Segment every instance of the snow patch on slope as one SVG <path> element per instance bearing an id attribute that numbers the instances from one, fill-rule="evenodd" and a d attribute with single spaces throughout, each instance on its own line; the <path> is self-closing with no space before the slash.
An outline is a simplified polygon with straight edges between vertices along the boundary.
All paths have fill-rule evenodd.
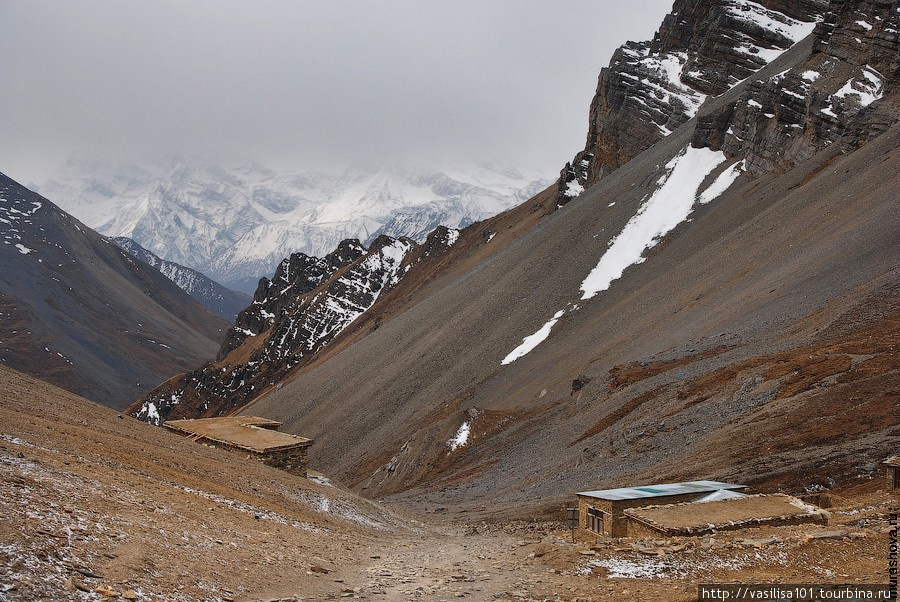
<path id="1" fill-rule="evenodd" d="M 666 165 L 667 172 L 659 180 L 660 187 L 645 200 L 638 212 L 629 221 L 618 236 L 614 238 L 596 266 L 581 284 L 582 300 L 590 299 L 600 292 L 608 289 L 611 283 L 621 277 L 627 267 L 644 262 L 643 252 L 656 245 L 662 237 L 686 219 L 693 208 L 701 184 L 713 170 L 726 160 L 724 153 L 706 148 L 697 149 L 689 146 Z"/>
<path id="2" fill-rule="evenodd" d="M 582 300 L 590 299 L 600 292 L 608 289 L 612 282 L 621 277 L 627 267 L 645 262 L 644 252 L 658 243 L 661 238 L 687 219 L 696 205 L 709 203 L 727 190 L 741 173 L 740 162 L 725 170 L 705 189 L 700 190 L 704 181 L 728 159 L 723 152 L 688 146 L 666 164 L 664 174 L 657 182 L 659 187 L 645 199 L 635 215 L 628 221 L 621 232 L 613 239 L 598 263 L 581 284 Z M 507 365 L 529 353 L 548 338 L 554 325 L 567 313 L 576 312 L 580 306 L 571 304 L 559 311 L 535 333 L 524 338 L 522 342 L 501 361 L 501 365 Z"/>
<path id="3" fill-rule="evenodd" d="M 524 338 L 522 343 L 512 351 L 501 361 L 501 365 L 507 365 L 527 354 L 549 337 L 552 328 L 564 314 L 565 310 L 560 310 L 535 333 Z"/>

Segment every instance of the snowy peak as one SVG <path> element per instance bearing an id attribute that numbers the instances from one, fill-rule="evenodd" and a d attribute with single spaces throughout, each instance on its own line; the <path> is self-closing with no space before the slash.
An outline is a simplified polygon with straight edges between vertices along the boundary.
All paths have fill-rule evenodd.
<path id="1" fill-rule="evenodd" d="M 608 173 L 624 164 L 695 116 L 708 97 L 720 95 L 754 73 L 811 33 L 827 4 L 819 1 L 794 2 L 734 0 L 706 0 L 699 2 L 678 0 L 651 42 L 628 42 L 616 51 L 609 66 L 601 71 L 596 95 L 591 105 L 586 148 L 563 168 L 558 183 L 558 205 L 562 206 Z"/>
<path id="2" fill-rule="evenodd" d="M 381 234 L 421 240 L 438 225 L 459 228 L 511 208 L 550 182 L 508 166 L 481 164 L 451 173 L 426 166 L 383 165 L 374 170 L 355 166 L 338 175 L 276 171 L 253 163 L 228 168 L 217 165 L 194 165 L 178 159 L 150 166 L 114 165 L 73 159 L 42 189 L 91 226 L 106 235 L 128 237 L 161 258 L 199 270 L 225 285 L 250 292 L 261 275 L 270 273 L 282 258 L 298 251 L 321 258 L 342 241 L 352 237 L 368 243 Z"/>

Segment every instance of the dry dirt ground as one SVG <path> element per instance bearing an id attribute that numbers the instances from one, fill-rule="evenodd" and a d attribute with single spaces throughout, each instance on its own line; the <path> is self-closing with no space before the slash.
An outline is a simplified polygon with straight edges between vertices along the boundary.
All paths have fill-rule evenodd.
<path id="1" fill-rule="evenodd" d="M 666 540 L 599 539 L 581 532 L 575 544 L 560 522 L 480 522 L 478 513 L 383 505 L 354 496 L 330 485 L 287 474 L 226 451 L 203 446 L 112 412 L 30 377 L 0 367 L 0 600 L 388 600 L 695 600 L 698 582 L 882 582 L 886 581 L 888 511 L 900 504 L 879 479 L 842 493 L 847 499 L 832 511 L 831 524 L 742 530 L 707 537 Z"/>

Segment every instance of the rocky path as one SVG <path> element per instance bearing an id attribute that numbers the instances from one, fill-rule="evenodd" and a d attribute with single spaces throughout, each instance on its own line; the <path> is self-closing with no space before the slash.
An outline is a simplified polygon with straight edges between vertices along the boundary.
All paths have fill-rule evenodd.
<path id="1" fill-rule="evenodd" d="M 503 600 L 543 601 L 548 600 L 559 601 L 588 600 L 592 598 L 578 596 L 573 578 L 577 582 L 575 562 L 568 563 L 569 570 L 553 568 L 542 562 L 535 562 L 535 553 L 530 550 L 541 541 L 537 538 L 519 539 L 504 533 L 470 534 L 462 532 L 443 531 L 430 533 L 421 539 L 389 542 L 380 550 L 373 550 L 367 561 L 355 573 L 354 578 L 335 581 L 335 591 L 304 599 L 311 600 L 324 600 L 340 598 L 394 601 L 399 600 L 447 601 L 454 600 L 486 601 Z M 324 573 L 322 579 L 329 579 Z"/>

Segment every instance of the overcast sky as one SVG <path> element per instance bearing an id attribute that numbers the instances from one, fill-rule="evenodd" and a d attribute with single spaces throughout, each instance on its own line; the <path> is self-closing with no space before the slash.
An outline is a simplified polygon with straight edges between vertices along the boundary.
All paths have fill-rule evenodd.
<path id="1" fill-rule="evenodd" d="M 98 156 L 110 153 L 135 157 L 173 153 L 251 159 L 273 167 L 320 168 L 389 157 L 439 164 L 470 160 L 500 159 L 554 173 L 584 144 L 589 106 L 600 68 L 607 65 L 614 49 L 627 39 L 649 40 L 670 7 L 672 0 L 592 1 L 479 0 L 339 1 L 125 0 L 0 0 L 0 170 L 24 183 L 44 181 L 69 155 Z"/>

